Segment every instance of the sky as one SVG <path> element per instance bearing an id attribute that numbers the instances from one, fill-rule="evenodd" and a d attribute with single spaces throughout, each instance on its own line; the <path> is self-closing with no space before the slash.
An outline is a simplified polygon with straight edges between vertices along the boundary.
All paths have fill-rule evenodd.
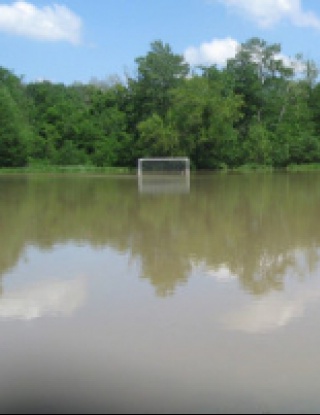
<path id="1" fill-rule="evenodd" d="M 264 40 L 269 44 L 280 43 L 283 56 L 290 58 L 301 53 L 305 60 L 311 60 L 320 66 L 320 0 L 90 0 L 34 0 L 0 1 L 0 66 L 10 70 L 27 82 L 46 80 L 56 83 L 71 84 L 75 82 L 88 83 L 95 79 L 103 81 L 117 77 L 123 79 L 127 76 L 134 76 L 136 68 L 135 59 L 148 54 L 152 42 L 159 40 L 170 45 L 173 53 L 180 54 L 192 66 L 203 64 L 223 66 L 229 58 L 234 57 L 239 45 L 254 37 Z"/>

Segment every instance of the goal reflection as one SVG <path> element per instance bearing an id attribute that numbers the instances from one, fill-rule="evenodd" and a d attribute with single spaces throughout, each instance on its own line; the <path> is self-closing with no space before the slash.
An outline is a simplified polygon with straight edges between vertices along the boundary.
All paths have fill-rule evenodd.
<path id="1" fill-rule="evenodd" d="M 190 175 L 143 175 L 138 177 L 139 193 L 144 194 L 186 194 L 190 193 Z"/>

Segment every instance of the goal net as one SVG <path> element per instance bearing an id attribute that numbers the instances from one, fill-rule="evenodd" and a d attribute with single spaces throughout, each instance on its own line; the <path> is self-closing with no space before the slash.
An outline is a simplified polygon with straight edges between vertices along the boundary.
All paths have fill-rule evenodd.
<path id="1" fill-rule="evenodd" d="M 138 174 L 140 177 L 146 175 L 177 175 L 190 176 L 190 160 L 187 158 L 141 158 L 138 162 Z"/>
<path id="2" fill-rule="evenodd" d="M 147 159 L 139 159 L 138 166 L 138 172 L 139 192 L 146 194 L 158 194 L 169 193 L 178 194 L 182 193 L 186 194 L 190 192 L 190 162 L 188 158 L 151 158 Z"/>

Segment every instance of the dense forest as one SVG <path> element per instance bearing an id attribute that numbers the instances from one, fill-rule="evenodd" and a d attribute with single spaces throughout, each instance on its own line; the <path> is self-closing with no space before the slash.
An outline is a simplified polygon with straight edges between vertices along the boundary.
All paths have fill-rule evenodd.
<path id="1" fill-rule="evenodd" d="M 302 55 L 297 55 L 294 66 L 281 57 L 281 45 L 268 43 L 258 38 L 253 38 L 242 44 L 234 58 L 229 60 L 225 67 L 207 66 L 192 68 L 185 62 L 183 56 L 173 53 L 171 47 L 159 40 L 153 42 L 147 55 L 135 59 L 136 68 L 134 76 L 127 76 L 125 82 L 117 78 L 103 82 L 75 83 L 71 85 L 55 84 L 48 81 L 28 83 L 8 69 L 0 67 L 0 167 L 17 167 L 41 165 L 67 165 L 136 167 L 138 157 L 189 156 L 193 167 L 199 169 L 235 168 L 244 165 L 257 165 L 284 167 L 293 164 L 320 163 L 320 86 L 317 67 L 314 62 L 304 60 Z"/>

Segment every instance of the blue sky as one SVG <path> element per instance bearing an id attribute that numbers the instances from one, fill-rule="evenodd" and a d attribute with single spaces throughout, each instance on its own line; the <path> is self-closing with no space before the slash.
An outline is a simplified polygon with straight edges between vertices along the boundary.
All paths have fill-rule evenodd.
<path id="1" fill-rule="evenodd" d="M 182 54 L 190 64 L 216 64 L 223 65 L 227 58 L 234 56 L 238 44 L 256 36 L 270 43 L 281 43 L 283 56 L 292 58 L 298 53 L 320 65 L 320 0 L 90 0 L 34 0 L 12 1 L 0 1 L 0 65 L 11 70 L 18 76 L 24 76 L 27 82 L 45 79 L 57 83 L 89 82 L 93 78 L 104 80 L 115 75 L 122 77 L 126 74 L 133 75 L 135 68 L 135 58 L 146 55 L 150 48 L 151 41 L 158 40 L 169 43 L 174 53 Z"/>

